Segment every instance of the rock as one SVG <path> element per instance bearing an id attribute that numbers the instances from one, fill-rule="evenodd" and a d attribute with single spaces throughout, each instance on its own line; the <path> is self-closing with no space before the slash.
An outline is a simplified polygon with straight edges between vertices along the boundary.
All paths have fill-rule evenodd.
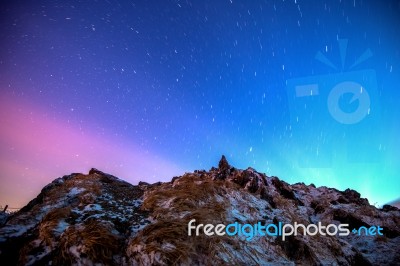
<path id="1" fill-rule="evenodd" d="M 139 181 L 138 185 L 141 186 L 149 186 L 150 184 L 146 182 L 142 181 Z"/>
<path id="2" fill-rule="evenodd" d="M 5 212 L 0 212 L 0 226 L 3 226 L 6 222 L 9 216 L 9 214 Z"/>
<path id="3" fill-rule="evenodd" d="M 391 205 L 383 205 L 382 210 L 386 212 L 393 211 L 399 211 L 399 208 L 396 207 Z"/>
<path id="4" fill-rule="evenodd" d="M 218 167 L 220 171 L 226 171 L 230 169 L 231 167 L 228 162 L 225 156 L 223 154 L 219 162 Z"/>
<path id="5" fill-rule="evenodd" d="M 361 198 L 360 193 L 357 192 L 357 191 L 350 189 L 346 189 L 343 193 L 343 194 L 348 200 L 348 201 L 356 204 L 365 205 L 369 205 L 369 203 L 367 199 L 363 198 Z"/>
<path id="6" fill-rule="evenodd" d="M 59 178 L 43 188 L 40 194 L 21 210 L 7 218 L 7 223 L 1 223 L 2 217 L 0 212 L 0 261 L 5 265 L 27 264 L 32 265 L 92 265 L 99 264 L 106 265 L 251 265 L 396 265 L 400 259 L 398 249 L 400 242 L 400 209 L 387 205 L 378 210 L 356 191 L 349 189 L 343 192 L 325 187 L 308 186 L 303 183 L 291 185 L 275 177 L 269 177 L 251 168 L 244 170 L 231 167 L 223 155 L 217 167 L 207 171 L 197 171 L 174 177 L 171 182 L 150 184 L 142 181 L 137 187 L 94 168 L 87 174 L 73 174 Z M 296 236 L 289 236 L 284 240 L 278 236 L 255 236 L 250 240 L 236 236 L 208 236 L 200 232 L 198 236 L 188 234 L 188 222 L 193 219 L 197 220 L 194 224 L 228 224 L 237 222 L 243 224 L 278 225 L 297 222 L 305 225 L 321 223 L 325 225 L 332 223 L 350 224 L 349 230 L 361 227 L 382 226 L 384 236 L 360 236 L 352 234 L 342 236 L 302 235 L 303 230 Z"/>
<path id="7" fill-rule="evenodd" d="M 218 167 L 218 172 L 216 178 L 222 180 L 226 178 L 230 175 L 230 169 L 231 167 L 228 162 L 225 156 L 223 154 L 219 162 Z"/>

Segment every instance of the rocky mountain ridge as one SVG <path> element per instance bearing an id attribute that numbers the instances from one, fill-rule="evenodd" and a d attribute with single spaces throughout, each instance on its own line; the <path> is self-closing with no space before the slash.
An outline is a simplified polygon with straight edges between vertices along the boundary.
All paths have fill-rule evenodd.
<path id="1" fill-rule="evenodd" d="M 111 265 L 293 265 L 398 265 L 400 240 L 400 210 L 386 204 L 381 210 L 373 206 L 356 191 L 348 189 L 344 191 L 300 183 L 290 185 L 276 177 L 269 177 L 250 168 L 242 170 L 230 166 L 223 156 L 216 169 L 197 171 L 173 178 L 170 182 L 150 184 L 141 182 L 136 186 L 93 168 L 88 174 L 73 174 L 58 178 L 42 189 L 41 193 L 19 212 L 10 216 L 0 228 L 0 260 L 8 265 L 92 265 L 96 264 Z M 347 236 L 337 236 L 306 235 L 288 236 L 285 241 L 281 237 L 265 236 L 256 236 L 249 241 L 245 236 L 188 235 L 188 222 L 194 219 L 199 224 L 259 223 L 270 224 L 288 223 L 317 224 L 349 224 L 349 229 L 376 226 L 383 228 L 383 235 L 368 236 L 351 233 Z"/>

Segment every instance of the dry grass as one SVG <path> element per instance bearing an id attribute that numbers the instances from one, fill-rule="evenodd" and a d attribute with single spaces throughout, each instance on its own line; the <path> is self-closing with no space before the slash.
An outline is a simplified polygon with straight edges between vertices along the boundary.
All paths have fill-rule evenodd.
<path id="1" fill-rule="evenodd" d="M 80 174 L 75 177 L 75 178 L 65 181 L 65 187 L 69 190 L 75 187 L 83 188 L 87 191 L 89 191 L 97 196 L 101 195 L 102 192 L 100 182 L 98 182 L 98 177 L 95 175 L 86 175 Z"/>
<path id="2" fill-rule="evenodd" d="M 174 186 L 168 183 L 154 188 L 147 192 L 142 207 L 143 210 L 153 211 L 155 217 L 167 215 L 172 211 L 182 212 L 195 210 L 197 208 L 203 207 L 208 204 L 216 204 L 215 195 L 219 195 L 224 196 L 227 192 L 227 185 L 232 184 L 229 182 L 221 181 L 205 180 L 193 175 L 184 175 Z M 169 201 L 170 208 L 164 208 L 164 204 Z"/>
<path id="3" fill-rule="evenodd" d="M 89 204 L 93 203 L 96 197 L 102 195 L 102 189 L 101 185 L 98 181 L 98 177 L 91 175 L 77 174 L 76 176 L 70 179 L 64 181 L 63 185 L 55 188 L 47 192 L 44 200 L 54 202 L 62 195 L 68 194 L 71 189 L 75 187 L 82 188 L 86 190 L 78 195 L 79 200 L 82 200 L 85 204 Z M 92 194 L 92 196 L 86 195 L 88 194 Z"/>
<path id="4" fill-rule="evenodd" d="M 61 238 L 59 256 L 56 256 L 55 264 L 60 265 L 72 264 L 78 261 L 81 258 L 76 258 L 71 249 L 72 247 L 76 247 L 80 251 L 82 258 L 85 257 L 94 262 L 99 262 L 107 264 L 107 265 L 112 264 L 112 255 L 118 252 L 120 246 L 118 237 L 112 233 L 112 225 L 101 223 L 95 220 L 89 220 L 82 226 L 70 226 L 64 233 Z"/>
<path id="5" fill-rule="evenodd" d="M 59 238 L 59 236 L 56 236 L 54 229 L 56 228 L 60 221 L 66 218 L 70 215 L 71 211 L 70 206 L 65 208 L 60 208 L 52 210 L 46 215 L 44 217 L 40 223 L 38 230 L 39 232 L 38 239 L 42 241 L 42 244 L 34 241 L 30 242 L 23 246 L 19 253 L 19 260 L 18 265 L 25 265 L 29 262 L 27 260 L 30 254 L 34 254 L 40 250 L 44 251 L 46 245 L 52 249 L 54 249 L 57 245 L 57 241 Z"/>
<path id="6" fill-rule="evenodd" d="M 71 207 L 66 207 L 64 208 L 59 208 L 52 210 L 44 216 L 41 222 L 43 223 L 48 222 L 59 221 L 57 220 L 63 219 L 69 216 L 71 212 Z"/>
<path id="7" fill-rule="evenodd" d="M 60 221 L 70 216 L 71 212 L 71 208 L 70 207 L 66 207 L 64 208 L 58 208 L 51 211 L 43 218 L 40 224 L 39 229 L 39 238 L 46 243 L 47 246 L 54 247 L 55 244 L 53 240 L 57 237 L 54 234 L 54 229 L 56 228 Z"/>
<path id="8" fill-rule="evenodd" d="M 188 236 L 187 231 L 187 226 L 189 219 L 185 219 L 181 220 L 161 220 L 146 227 L 128 246 L 132 247 L 145 245 L 142 251 L 146 254 L 158 254 L 162 256 L 161 259 L 166 265 L 195 264 L 203 264 L 207 265 L 216 264 L 222 265 L 223 261 L 218 258 L 216 253 L 218 249 L 220 249 L 222 242 L 228 242 L 229 240 L 227 236 L 208 236 L 201 234 L 198 236 Z M 131 254 L 136 257 L 137 261 L 141 261 L 141 254 Z"/>
<path id="9" fill-rule="evenodd" d="M 273 200 L 277 207 L 281 209 L 287 209 L 291 207 L 292 205 L 291 201 L 285 198 L 279 194 L 273 198 Z"/>
<path id="10" fill-rule="evenodd" d="M 128 248 L 137 262 L 143 262 L 141 258 L 142 253 L 138 251 L 138 246 L 146 254 L 158 254 L 162 262 L 168 265 L 185 264 L 223 264 L 224 262 L 218 258 L 216 253 L 222 242 L 227 242 L 230 240 L 225 236 L 208 236 L 201 234 L 198 236 L 188 236 L 187 226 L 190 219 L 196 219 L 196 223 L 210 223 L 215 224 L 223 222 L 226 217 L 226 212 L 227 206 L 223 203 L 217 201 L 216 195 L 224 196 L 233 185 L 229 181 L 204 179 L 197 175 L 187 174 L 175 182 L 174 185 L 166 183 L 152 189 L 146 193 L 142 209 L 151 211 L 157 220 L 156 222 L 147 226 L 130 242 Z"/>

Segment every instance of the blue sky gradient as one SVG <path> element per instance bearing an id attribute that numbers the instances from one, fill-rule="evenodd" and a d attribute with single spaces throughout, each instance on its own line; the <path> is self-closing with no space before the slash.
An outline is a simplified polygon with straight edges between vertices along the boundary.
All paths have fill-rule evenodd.
<path id="1" fill-rule="evenodd" d="M 169 180 L 172 176 L 196 169 L 210 169 L 224 153 L 232 165 L 242 168 L 250 166 L 269 175 L 276 175 L 288 182 L 305 182 L 345 189 L 349 187 L 358 191 L 372 203 L 382 204 L 400 198 L 399 110 L 400 88 L 400 1 L 227 1 L 114 1 L 84 2 L 16 1 L 0 4 L 0 59 L 1 121 L 8 129 L 1 133 L 1 149 L 0 204 L 22 205 L 39 192 L 40 188 L 56 177 L 71 172 L 86 172 L 92 166 L 119 176 L 131 182 Z M 344 81 L 360 84 L 368 95 L 369 111 L 360 121 L 344 124 L 336 120 L 328 111 L 329 95 L 333 88 Z M 350 116 L 361 104 L 360 100 L 351 101 L 353 94 L 340 95 L 337 106 Z M 296 86 L 318 84 L 318 95 L 296 97 Z M 317 52 L 330 61 L 316 59 Z M 108 157 L 97 154 L 115 154 Z"/>

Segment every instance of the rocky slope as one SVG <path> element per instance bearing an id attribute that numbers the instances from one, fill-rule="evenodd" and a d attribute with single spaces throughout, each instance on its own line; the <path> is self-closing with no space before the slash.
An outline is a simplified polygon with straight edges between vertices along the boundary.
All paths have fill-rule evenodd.
<path id="1" fill-rule="evenodd" d="M 55 180 L 44 188 L 38 196 L 17 213 L 9 217 L 0 228 L 0 260 L 2 265 L 92 265 L 96 264 L 113 265 L 295 265 L 397 265 L 400 261 L 400 210 L 391 206 L 385 206 L 381 209 L 372 206 L 355 191 L 349 189 L 343 192 L 328 187 L 317 187 L 300 183 L 290 185 L 274 177 L 268 177 L 252 169 L 240 170 L 231 167 L 223 156 L 218 167 L 207 171 L 197 171 L 173 178 L 171 182 L 151 184 L 143 183 L 135 186 L 93 168 L 88 174 L 72 174 Z M 269 224 L 290 223 L 317 224 L 344 223 L 349 224 L 349 229 L 380 225 L 383 229 L 383 235 L 369 236 L 350 233 L 346 236 L 299 235 L 286 237 L 256 236 L 247 241 L 245 236 L 211 235 L 188 236 L 188 222 L 196 218 L 196 224 L 258 223 Z"/>

